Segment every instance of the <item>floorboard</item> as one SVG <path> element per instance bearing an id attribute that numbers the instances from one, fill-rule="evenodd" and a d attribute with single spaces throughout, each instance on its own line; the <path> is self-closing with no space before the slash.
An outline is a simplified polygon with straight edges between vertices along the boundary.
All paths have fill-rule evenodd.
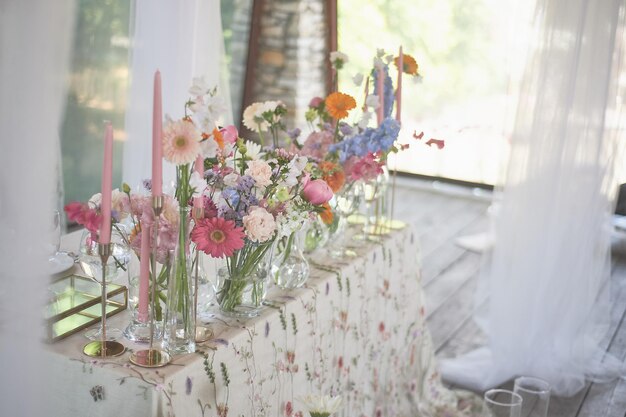
<path id="1" fill-rule="evenodd" d="M 399 181 L 395 210 L 395 217 L 405 221 L 413 227 L 420 239 L 422 262 L 422 283 L 425 292 L 427 319 L 437 354 L 440 358 L 455 357 L 485 344 L 485 336 L 474 321 L 474 293 L 480 269 L 481 255 L 460 248 L 454 243 L 457 237 L 486 231 L 490 223 L 487 215 L 488 199 L 475 197 L 470 190 L 456 189 L 453 194 L 440 193 L 425 182 L 415 187 L 411 181 Z M 589 383 L 576 395 L 570 398 L 552 397 L 548 416 L 553 417 L 626 417 L 626 380 L 615 380 L 609 383 Z M 611 313 L 611 326 L 602 344 L 603 348 L 623 362 L 626 358 L 626 237 L 616 242 L 612 279 L 614 308 Z M 512 380 L 502 386 L 512 388 Z"/>

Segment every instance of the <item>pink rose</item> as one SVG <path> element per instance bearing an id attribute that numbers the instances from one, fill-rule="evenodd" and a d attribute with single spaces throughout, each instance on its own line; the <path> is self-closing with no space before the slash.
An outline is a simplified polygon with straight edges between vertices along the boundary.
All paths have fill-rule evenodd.
<path id="1" fill-rule="evenodd" d="M 273 216 L 265 209 L 261 207 L 253 207 L 246 216 L 243 217 L 243 224 L 246 234 L 250 240 L 261 243 L 267 241 L 273 237 L 276 228 L 276 224 Z"/>
<path id="2" fill-rule="evenodd" d="M 229 125 L 219 130 L 222 134 L 224 140 L 230 143 L 234 143 L 237 141 L 238 137 L 238 131 L 236 127 L 232 125 Z"/>
<path id="3" fill-rule="evenodd" d="M 312 204 L 319 205 L 328 202 L 333 196 L 333 191 L 326 182 L 320 179 L 317 179 L 312 181 L 308 181 L 304 186 L 303 191 L 303 195 L 306 200 Z"/>
<path id="4" fill-rule="evenodd" d="M 251 176 L 255 181 L 256 185 L 263 187 L 265 187 L 271 184 L 272 169 L 268 163 L 262 160 L 253 160 L 248 162 L 248 166 L 246 170 L 245 169 L 245 174 Z"/>

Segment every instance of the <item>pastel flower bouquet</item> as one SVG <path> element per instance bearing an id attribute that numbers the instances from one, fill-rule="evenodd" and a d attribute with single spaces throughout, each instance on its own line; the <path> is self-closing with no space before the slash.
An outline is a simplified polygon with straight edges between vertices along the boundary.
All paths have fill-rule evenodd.
<path id="1" fill-rule="evenodd" d="M 223 312 L 234 315 L 256 315 L 264 298 L 274 242 L 278 239 L 290 236 L 316 212 L 321 211 L 333 194 L 329 186 L 321 179 L 312 177 L 307 158 L 295 155 L 281 148 L 258 152 L 253 143 L 237 138 L 231 152 L 223 157 L 205 159 L 205 175 L 208 185 L 204 195 L 205 203 L 205 217 L 197 220 L 190 237 L 200 250 L 214 258 L 225 258 L 226 266 L 219 271 L 218 301 Z"/>

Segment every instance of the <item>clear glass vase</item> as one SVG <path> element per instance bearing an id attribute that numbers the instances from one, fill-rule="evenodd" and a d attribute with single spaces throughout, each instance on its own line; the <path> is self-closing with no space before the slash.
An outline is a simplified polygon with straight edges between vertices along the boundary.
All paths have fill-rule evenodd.
<path id="1" fill-rule="evenodd" d="M 272 254 L 273 242 L 269 242 L 249 252 L 256 252 L 255 257 L 259 259 L 248 268 L 237 268 L 232 262 L 218 270 L 217 291 L 217 299 L 222 313 L 228 316 L 247 318 L 257 316 L 262 311 L 269 283 Z"/>
<path id="2" fill-rule="evenodd" d="M 128 326 L 123 330 L 124 337 L 134 342 L 144 343 L 148 343 L 150 339 L 150 327 L 152 311 L 152 303 L 148 299 L 148 315 L 142 318 L 139 311 L 139 262 L 135 256 L 136 262 L 131 261 L 128 268 L 128 309 L 130 313 L 130 320 Z M 157 316 L 155 319 L 154 340 L 160 340 L 162 337 L 162 313 L 164 309 L 160 299 L 158 299 L 157 310 Z M 162 293 L 163 289 L 159 287 L 156 293 Z M 149 290 L 149 297 L 151 297 L 151 291 Z M 168 272 L 163 269 L 163 273 Z M 152 285 L 151 278 L 149 284 Z M 163 268 L 167 268 L 167 264 Z"/>
<path id="3" fill-rule="evenodd" d="M 306 224 L 298 233 L 300 242 L 302 242 L 301 248 L 304 254 L 308 254 L 313 252 L 319 248 L 324 247 L 327 243 L 329 239 L 329 231 L 328 226 L 324 224 L 319 215 L 317 215 L 314 220 Z"/>
<path id="4" fill-rule="evenodd" d="M 163 329 L 163 346 L 171 355 L 195 352 L 195 322 L 193 288 L 192 270 L 189 240 L 190 224 L 190 211 L 189 207 L 182 207 L 179 212 L 180 217 L 179 226 L 179 237 L 175 251 L 170 253 L 170 273 L 168 278 L 166 311 Z"/>
<path id="5" fill-rule="evenodd" d="M 331 256 L 337 258 L 343 258 L 346 254 L 346 247 L 351 240 L 347 232 L 348 224 L 348 219 L 358 211 L 361 204 L 362 194 L 362 188 L 360 184 L 356 183 L 334 196 L 330 203 L 333 213 L 332 223 L 328 224 L 329 239 L 327 247 Z"/>
<path id="6" fill-rule="evenodd" d="M 289 236 L 277 240 L 274 250 L 274 257 L 272 261 L 271 272 L 274 282 L 280 289 L 294 289 L 303 286 L 309 276 L 310 271 L 308 262 L 305 258 L 301 249 L 302 246 L 299 234 L 294 232 Z"/>
<path id="7" fill-rule="evenodd" d="M 366 236 L 377 236 L 389 232 L 387 223 L 390 199 L 387 192 L 389 187 L 389 173 L 385 165 L 383 168 L 383 173 L 379 175 L 374 179 L 364 184 L 363 187 L 364 192 L 363 194 L 366 205 L 365 222 L 363 229 Z"/>

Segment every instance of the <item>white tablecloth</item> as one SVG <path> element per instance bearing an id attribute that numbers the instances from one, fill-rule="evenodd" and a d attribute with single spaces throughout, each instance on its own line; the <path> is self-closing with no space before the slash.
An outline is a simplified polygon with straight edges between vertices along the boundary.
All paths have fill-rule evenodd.
<path id="1" fill-rule="evenodd" d="M 82 356 L 82 346 L 87 341 L 81 333 L 49 346 L 49 363 L 59 382 L 53 386 L 55 402 L 50 406 L 53 416 L 179 416 L 257 416 L 309 416 L 298 398 L 310 394 L 337 394 L 343 397 L 341 416 L 459 416 L 472 415 L 467 408 L 473 398 L 461 396 L 443 387 L 436 369 L 430 335 L 425 327 L 422 291 L 419 282 L 419 252 L 416 237 L 409 228 L 355 250 L 358 256 L 335 260 L 317 255 L 311 265 L 311 277 L 304 288 L 289 292 L 273 289 L 268 296 L 271 305 L 259 317 L 246 321 L 219 317 L 213 321 L 214 339 L 198 346 L 198 353 L 175 357 L 173 364 L 154 370 L 137 367 L 129 363 L 127 353 L 120 357 L 103 360 Z M 125 327 L 129 315 L 125 312 L 109 320 L 120 328 Z M 123 340 L 130 350 L 144 347 Z"/>

